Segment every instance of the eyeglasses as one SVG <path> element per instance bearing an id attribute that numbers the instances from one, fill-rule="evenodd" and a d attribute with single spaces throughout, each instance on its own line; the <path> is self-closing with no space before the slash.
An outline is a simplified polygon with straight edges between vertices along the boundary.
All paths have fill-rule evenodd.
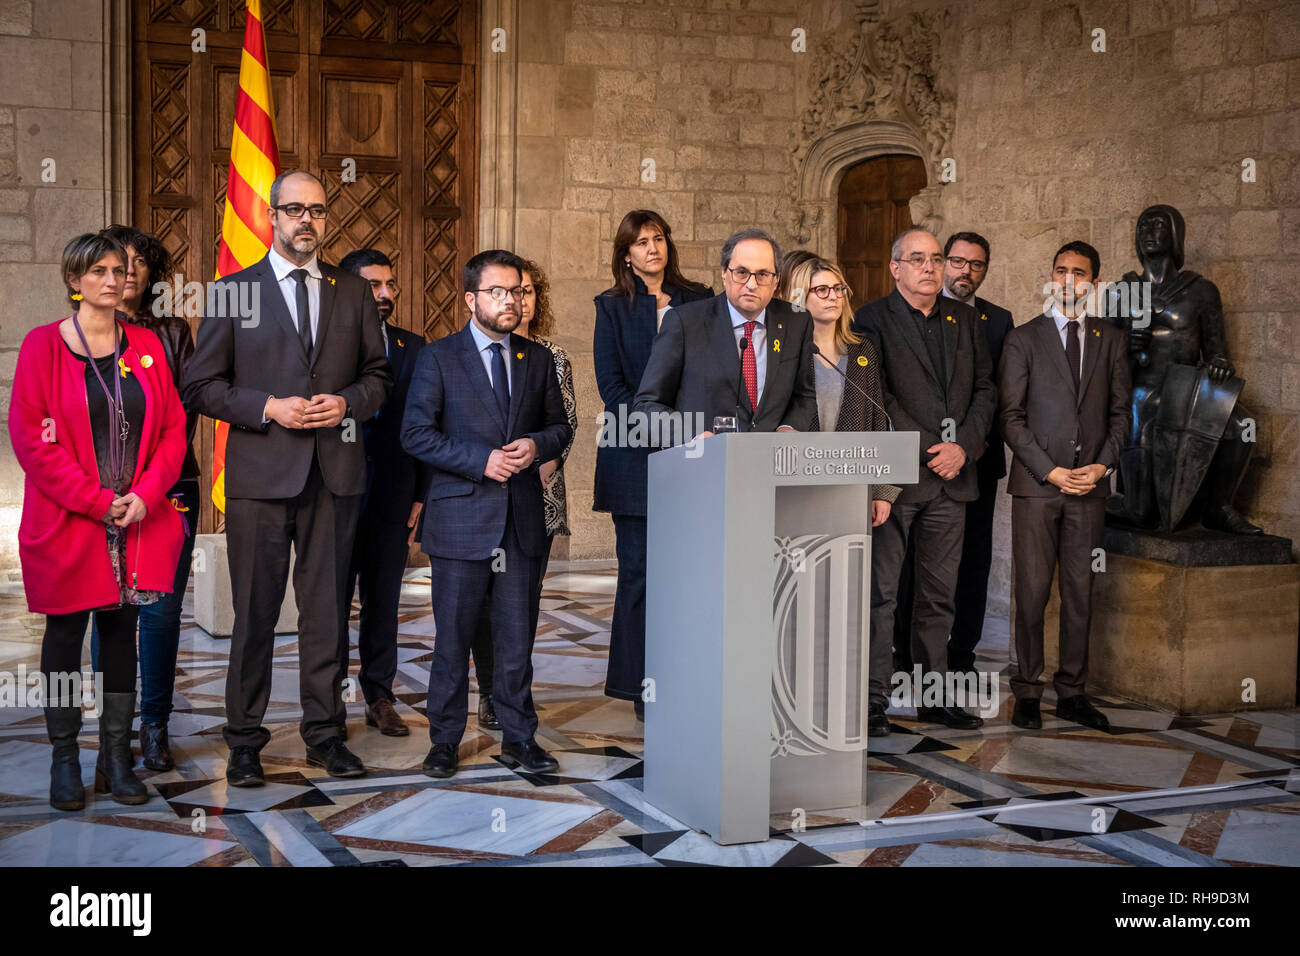
<path id="1" fill-rule="evenodd" d="M 985 271 L 988 264 L 986 260 L 967 259 L 963 257 L 953 256 L 947 257 L 947 263 L 953 267 L 956 271 L 961 271 L 969 265 L 972 273 L 981 273 Z"/>
<path id="2" fill-rule="evenodd" d="M 724 271 L 730 273 L 734 281 L 742 285 L 746 285 L 751 277 L 755 280 L 756 284 L 761 287 L 770 285 L 777 279 L 777 273 L 765 270 L 753 272 L 743 267 L 724 268 Z"/>
<path id="3" fill-rule="evenodd" d="M 368 280 L 371 290 L 376 292 L 381 288 L 386 288 L 390 294 L 396 296 L 399 292 L 399 285 L 396 279 L 391 279 L 386 282 L 382 282 L 376 279 Z"/>
<path id="4" fill-rule="evenodd" d="M 494 286 L 486 289 L 481 289 L 473 290 L 477 293 L 485 293 L 490 295 L 494 302 L 500 303 L 505 301 L 508 296 L 518 300 L 522 298 L 524 291 L 522 286 L 507 288 L 498 286 Z"/>
<path id="5" fill-rule="evenodd" d="M 832 294 L 841 298 L 845 297 L 849 294 L 850 290 L 845 284 L 837 284 L 835 285 L 821 285 L 812 287 L 808 290 L 810 294 L 814 295 L 821 299 L 825 300 L 830 298 Z"/>
<path id="6" fill-rule="evenodd" d="M 301 219 L 305 213 L 309 213 L 312 220 L 322 220 L 326 218 L 328 211 L 326 206 L 318 204 L 309 206 L 299 203 L 289 203 L 277 205 L 270 207 L 284 213 L 290 219 Z"/>
<path id="7" fill-rule="evenodd" d="M 942 268 L 946 258 L 941 254 L 935 254 L 928 257 L 919 253 L 908 257 L 895 259 L 894 261 L 903 262 L 908 264 L 914 268 L 920 268 L 927 262 L 935 268 Z"/>

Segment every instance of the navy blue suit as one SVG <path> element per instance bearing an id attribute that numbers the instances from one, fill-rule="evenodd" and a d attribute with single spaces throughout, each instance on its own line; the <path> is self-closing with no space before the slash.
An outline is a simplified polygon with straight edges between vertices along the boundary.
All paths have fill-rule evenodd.
<path id="1" fill-rule="evenodd" d="M 430 673 L 427 713 L 432 743 L 460 744 L 468 714 L 468 657 L 479 614 L 486 603 L 490 610 L 495 662 L 493 698 L 506 743 L 531 739 L 538 725 L 531 693 L 531 655 L 537 579 L 548 542 L 538 464 L 559 457 L 572 436 L 550 350 L 513 333 L 504 340 L 511 384 L 508 416 L 503 417 L 469 326 L 426 346 L 419 355 L 411 381 L 401 434 L 403 449 L 432 468 L 423 521 L 422 548 L 430 558 L 432 598 L 437 634 Z M 483 475 L 491 452 L 523 436 L 535 441 L 537 454 L 532 466 L 501 483 Z"/>
<path id="2" fill-rule="evenodd" d="M 606 695 L 621 699 L 639 699 L 644 676 L 647 477 L 650 447 L 625 447 L 603 441 L 598 445 L 595 475 L 594 511 L 612 513 L 615 530 L 618 577 L 611 630 Z M 640 279 L 634 276 L 637 293 L 631 301 L 615 288 L 595 297 L 596 316 L 593 345 L 593 357 L 597 384 L 613 434 L 620 416 L 630 415 L 657 331 L 657 302 Z M 713 296 L 712 289 L 682 289 L 667 283 L 662 287 L 673 307 Z"/>
<path id="3" fill-rule="evenodd" d="M 366 492 L 353 550 L 347 590 L 349 601 L 359 581 L 361 602 L 359 630 L 360 685 L 366 702 L 371 705 L 381 699 L 394 700 L 392 689 L 397 663 L 397 622 L 402 580 L 406 565 L 409 514 L 413 503 L 425 501 L 433 468 L 407 454 L 401 446 L 401 428 L 412 373 L 425 339 L 416 333 L 385 323 L 387 353 L 395 384 L 380 411 L 362 424 L 367 470 Z M 340 658 L 346 677 L 349 655 L 346 643 Z"/>
<path id="4" fill-rule="evenodd" d="M 948 645 L 949 667 L 953 670 L 975 670 L 975 650 L 981 638 L 987 603 L 987 591 L 992 552 L 992 537 L 998 481 L 1006 475 L 1006 451 L 999 418 L 995 415 L 990 429 L 985 452 L 976 462 L 978 497 L 967 503 L 964 534 L 954 602 L 954 616 Z M 912 609 L 914 549 L 910 544 L 900 578 L 894 631 L 896 666 L 901 670 L 911 670 L 910 640 Z M 1012 313 L 976 295 L 973 304 L 987 343 L 995 381 L 1006 336 L 1014 326 Z"/>

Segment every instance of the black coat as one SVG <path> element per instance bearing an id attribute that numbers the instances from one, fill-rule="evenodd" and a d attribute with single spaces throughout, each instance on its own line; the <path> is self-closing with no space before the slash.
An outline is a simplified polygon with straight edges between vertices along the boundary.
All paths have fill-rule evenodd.
<path id="1" fill-rule="evenodd" d="M 955 501 L 970 501 L 979 497 L 974 457 L 987 438 L 996 409 L 997 395 L 986 339 L 978 330 L 979 318 L 972 307 L 942 296 L 940 300 L 948 381 L 940 382 L 908 306 L 897 289 L 887 296 L 866 304 L 855 313 L 853 330 L 870 338 L 882 358 L 886 408 L 897 430 L 920 432 L 920 470 L 917 484 L 904 486 L 900 503 L 926 502 L 944 492 Z M 953 479 L 945 481 L 926 466 L 933 456 L 925 450 L 943 441 L 948 420 L 955 426 L 950 439 L 963 448 L 969 461 Z"/>
<path id="2" fill-rule="evenodd" d="M 1011 312 L 976 295 L 974 303 L 987 343 L 993 371 L 993 379 L 996 384 L 1005 338 L 1014 326 L 1014 320 Z M 977 470 L 982 483 L 995 482 L 1007 474 L 1005 445 L 999 416 L 995 414 L 988 438 L 988 449 L 977 463 Z"/>
<path id="3" fill-rule="evenodd" d="M 597 384 L 607 417 L 618 423 L 620 405 L 624 408 L 624 417 L 630 413 L 657 333 L 657 315 L 656 300 L 637 277 L 637 294 L 631 302 L 614 289 L 595 297 L 596 314 L 593 345 L 593 357 Z M 645 516 L 647 504 L 647 461 L 651 448 L 618 447 L 614 444 L 600 444 L 597 451 L 594 500 L 594 511 L 624 515 Z M 664 288 L 673 307 L 713 296 L 712 290 L 686 290 L 665 283 Z"/>
<path id="4" fill-rule="evenodd" d="M 206 316 L 199 325 L 196 350 L 188 365 L 182 395 L 187 408 L 231 424 L 226 452 L 226 498 L 275 499 L 295 497 L 305 486 L 312 462 L 317 459 L 325 487 L 336 496 L 364 494 L 367 470 L 360 424 L 378 412 L 392 386 L 392 373 L 383 347 L 376 304 L 367 283 L 357 275 L 323 263 L 318 325 L 313 358 L 308 357 L 268 259 L 264 259 L 221 280 L 218 285 L 236 287 L 218 301 L 254 301 L 237 286 L 249 283 L 260 309 L 254 319 L 216 315 Z M 336 394 L 348 403 L 347 419 L 334 428 L 288 429 L 262 419 L 267 398 L 310 397 L 317 394 Z"/>
<path id="5" fill-rule="evenodd" d="M 405 452 L 401 444 L 401 428 L 411 376 L 419 353 L 426 342 L 419 334 L 385 323 L 389 346 L 389 358 L 395 383 L 378 415 L 368 420 L 363 428 L 367 463 L 367 486 L 368 506 L 372 513 L 386 521 L 405 524 L 413 503 L 424 501 L 428 490 L 432 468 Z"/>

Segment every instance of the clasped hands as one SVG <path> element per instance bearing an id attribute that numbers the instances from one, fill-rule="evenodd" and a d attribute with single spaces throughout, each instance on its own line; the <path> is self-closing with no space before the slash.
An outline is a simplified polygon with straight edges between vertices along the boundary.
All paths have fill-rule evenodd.
<path id="1" fill-rule="evenodd" d="M 512 476 L 530 467 L 536 458 L 537 450 L 535 442 L 530 438 L 525 437 L 517 439 L 502 447 L 491 452 L 484 470 L 484 476 L 489 479 L 502 482 L 506 481 Z"/>
<path id="2" fill-rule="evenodd" d="M 124 527 L 141 520 L 146 516 L 147 508 L 143 500 L 136 493 L 132 492 L 125 495 L 115 497 L 103 519 L 107 523 L 120 527 Z"/>
<path id="3" fill-rule="evenodd" d="M 283 398 L 269 397 L 264 410 L 265 417 L 287 429 L 302 429 L 332 427 L 339 425 L 345 416 L 347 405 L 346 400 L 340 396 L 331 394 L 317 394 L 309 400 L 298 396 Z"/>
<path id="4" fill-rule="evenodd" d="M 961 446 L 953 442 L 941 442 L 926 448 L 926 453 L 934 456 L 926 465 L 941 478 L 945 480 L 950 480 L 958 475 L 967 460 L 967 456 Z"/>
<path id="5" fill-rule="evenodd" d="M 1046 480 L 1060 489 L 1063 493 L 1080 496 L 1085 495 L 1092 491 L 1105 474 L 1106 466 L 1099 464 L 1094 464 L 1072 469 L 1057 466 L 1047 474 Z"/>

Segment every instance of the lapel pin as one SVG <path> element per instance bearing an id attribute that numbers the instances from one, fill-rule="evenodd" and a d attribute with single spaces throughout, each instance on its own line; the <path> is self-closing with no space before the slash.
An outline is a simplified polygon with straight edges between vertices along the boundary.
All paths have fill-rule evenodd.
<path id="1" fill-rule="evenodd" d="M 524 353 L 521 351 L 516 353 L 516 358 L 521 361 L 524 357 Z"/>
<path id="2" fill-rule="evenodd" d="M 982 313 L 980 317 L 982 322 L 983 321 L 987 321 L 987 315 Z"/>
<path id="3" fill-rule="evenodd" d="M 1094 329 L 1093 332 L 1094 336 L 1099 337 L 1100 337 L 1101 334 L 1099 330 Z"/>
<path id="4" fill-rule="evenodd" d="M 146 369 L 150 368 L 153 364 L 153 360 L 151 355 L 144 355 L 141 359 L 141 366 Z"/>
<path id="5" fill-rule="evenodd" d="M 946 321 L 951 322 L 955 324 L 955 319 L 950 315 L 949 315 L 945 317 Z"/>
<path id="6" fill-rule="evenodd" d="M 780 339 L 773 339 L 773 351 L 779 354 L 780 350 Z"/>
<path id="7" fill-rule="evenodd" d="M 396 338 L 396 343 L 399 347 L 404 348 L 404 341 L 399 338 Z"/>
<path id="8" fill-rule="evenodd" d="M 328 282 L 332 286 L 336 286 L 336 281 L 334 277 L 326 277 Z"/>
<path id="9" fill-rule="evenodd" d="M 130 367 L 126 365 L 125 358 L 119 358 L 118 364 L 120 369 L 121 377 L 125 378 L 130 371 Z"/>
<path id="10" fill-rule="evenodd" d="M 857 364 L 862 367 L 866 367 L 869 363 L 869 359 L 865 356 L 857 356 Z"/>

